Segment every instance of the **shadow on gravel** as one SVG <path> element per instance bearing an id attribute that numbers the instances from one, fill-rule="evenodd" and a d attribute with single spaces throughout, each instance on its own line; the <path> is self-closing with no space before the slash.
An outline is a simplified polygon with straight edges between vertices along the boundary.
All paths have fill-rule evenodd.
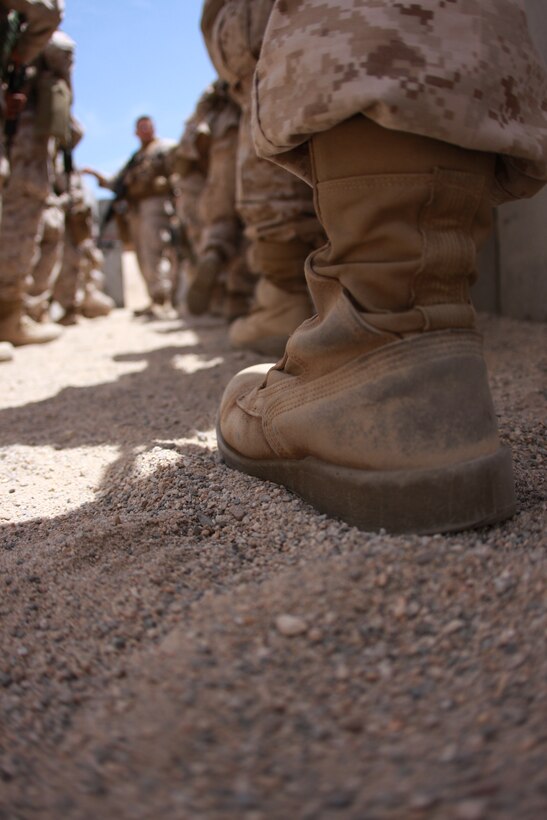
<path id="1" fill-rule="evenodd" d="M 222 388 L 234 371 L 251 363 L 214 345 L 173 346 L 117 360 L 145 363 L 144 369 L 109 383 L 65 390 L 47 400 L 0 412 L 0 445 L 56 446 L 59 450 L 105 444 L 119 446 L 119 457 L 105 472 L 95 499 L 64 515 L 0 527 L 0 817 L 86 819 L 99 817 L 180 819 L 186 817 L 428 818 L 536 818 L 544 815 L 545 661 L 538 649 L 545 632 L 541 500 L 531 494 L 540 478 L 540 464 L 525 465 L 536 417 L 516 414 L 521 432 L 515 442 L 521 503 L 528 498 L 528 512 L 500 527 L 445 537 L 407 538 L 361 533 L 318 515 L 287 491 L 228 470 L 216 457 L 209 438 Z M 298 617 L 286 633 L 275 624 L 282 613 Z"/>
<path id="2" fill-rule="evenodd" d="M 223 377 L 227 381 L 231 371 L 230 367 L 220 368 L 222 352 L 205 353 L 199 346 L 183 348 L 173 346 L 151 351 L 144 354 L 114 357 L 116 361 L 145 362 L 147 366 L 141 372 L 122 375 L 117 381 L 83 387 L 67 387 L 54 396 L 41 401 L 0 411 L 0 447 L 18 443 L 33 446 L 47 445 L 60 449 L 100 444 L 127 445 L 145 444 L 158 436 L 163 437 L 189 435 L 204 424 L 211 425 L 217 403 L 223 387 Z M 176 363 L 189 353 L 194 361 L 195 371 L 187 374 Z"/>

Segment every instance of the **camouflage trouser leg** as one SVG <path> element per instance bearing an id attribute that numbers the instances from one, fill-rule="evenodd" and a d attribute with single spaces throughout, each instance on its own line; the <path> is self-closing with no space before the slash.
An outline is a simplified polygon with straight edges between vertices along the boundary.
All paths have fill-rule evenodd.
<path id="1" fill-rule="evenodd" d="M 306 179 L 310 177 L 306 142 L 312 134 L 327 130 L 357 114 L 365 114 L 383 127 L 422 135 L 470 149 L 500 154 L 497 172 L 498 187 L 495 193 L 496 201 L 535 193 L 547 176 L 547 84 L 545 70 L 530 40 L 522 0 L 466 0 L 458 3 L 423 0 L 413 3 L 394 3 L 369 0 L 276 0 L 270 17 L 255 75 L 253 136 L 260 155 L 274 158 Z"/>
<path id="2" fill-rule="evenodd" d="M 199 204 L 201 195 L 205 185 L 205 176 L 200 172 L 193 172 L 182 179 L 178 185 L 178 192 L 175 203 L 177 215 L 185 229 L 193 249 L 194 253 L 198 252 L 202 227 L 199 214 Z"/>
<path id="3" fill-rule="evenodd" d="M 81 285 L 81 252 L 79 248 L 70 238 L 67 232 L 65 238 L 61 268 L 55 283 L 53 293 L 53 298 L 68 312 L 78 307 L 78 292 Z"/>
<path id="4" fill-rule="evenodd" d="M 140 269 L 150 297 L 153 302 L 161 304 L 171 299 L 174 278 L 173 259 L 171 253 L 171 246 L 170 221 L 165 209 L 165 199 L 161 197 L 151 197 L 142 200 L 130 209 L 129 216 L 130 231 Z"/>
<path id="5" fill-rule="evenodd" d="M 55 281 L 59 273 L 62 260 L 65 218 L 63 210 L 54 204 L 43 211 L 39 235 L 40 240 L 37 250 L 37 256 L 34 262 L 29 283 L 26 303 L 28 312 L 37 320 L 47 309 Z"/>
<path id="6" fill-rule="evenodd" d="M 235 204 L 236 192 L 236 161 L 238 138 L 238 128 L 231 128 L 221 137 L 213 140 L 211 145 L 207 178 L 199 200 L 198 209 L 199 220 L 202 226 L 199 248 L 200 255 L 210 250 L 217 250 L 227 261 L 234 255 L 239 237 L 239 222 Z"/>
<path id="7" fill-rule="evenodd" d="M 304 259 L 310 251 L 323 243 L 323 232 L 315 214 L 312 191 L 309 186 L 282 168 L 257 156 L 252 140 L 250 125 L 250 109 L 244 109 L 241 117 L 239 137 L 237 175 L 237 208 L 245 227 L 245 235 L 249 243 L 248 260 L 251 271 L 258 275 L 264 275 L 279 287 L 289 290 L 306 290 L 303 268 Z"/>
<path id="8" fill-rule="evenodd" d="M 4 192 L 2 222 L 0 229 L 0 301 L 9 302 L 21 302 L 26 291 L 27 279 L 30 275 L 37 248 L 37 238 L 39 238 L 40 222 L 45 205 L 44 200 L 29 195 L 19 189 L 16 185 L 9 184 Z"/>
<path id="9" fill-rule="evenodd" d="M 226 0 L 219 2 L 205 0 L 202 24 L 209 52 L 221 77 L 227 81 L 242 110 L 240 123 L 237 174 L 237 209 L 244 223 L 246 237 L 249 243 L 248 258 L 249 267 L 255 273 L 266 278 L 284 290 L 305 291 L 304 261 L 310 250 L 324 243 L 323 233 L 315 215 L 311 190 L 282 169 L 260 159 L 256 154 L 251 135 L 251 98 L 253 74 L 263 35 L 274 0 Z"/>
<path id="10" fill-rule="evenodd" d="M 178 193 L 176 199 L 176 212 L 185 231 L 194 256 L 196 258 L 199 252 L 202 227 L 198 212 L 200 199 L 205 183 L 205 177 L 201 172 L 197 171 L 182 178 L 178 186 Z M 190 284 L 195 278 L 195 267 L 192 261 L 187 258 L 183 262 L 184 278 Z"/>

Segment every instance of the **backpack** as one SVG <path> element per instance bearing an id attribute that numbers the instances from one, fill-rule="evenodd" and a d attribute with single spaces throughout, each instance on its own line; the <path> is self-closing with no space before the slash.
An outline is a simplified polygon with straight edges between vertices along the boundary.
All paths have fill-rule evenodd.
<path id="1" fill-rule="evenodd" d="M 36 90 L 37 98 L 35 122 L 35 131 L 38 135 L 56 138 L 62 147 L 69 148 L 71 143 L 71 109 L 72 95 L 71 90 L 66 81 L 53 75 L 47 70 L 39 73 L 36 83 Z"/>

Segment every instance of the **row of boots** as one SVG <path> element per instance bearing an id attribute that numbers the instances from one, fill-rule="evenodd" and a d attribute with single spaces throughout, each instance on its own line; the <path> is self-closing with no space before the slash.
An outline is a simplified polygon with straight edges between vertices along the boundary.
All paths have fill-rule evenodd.
<path id="1" fill-rule="evenodd" d="M 58 338 L 62 332 L 62 325 L 76 324 L 79 316 L 90 319 L 108 315 L 114 307 L 114 302 L 110 297 L 98 290 L 86 289 L 81 303 L 77 308 L 61 311 L 58 321 L 54 322 L 49 320 L 49 309 L 40 315 L 33 315 L 33 310 L 29 311 L 22 300 L 16 300 L 10 301 L 0 300 L 0 362 L 9 361 L 13 358 L 13 348 L 27 345 L 48 343 Z"/>

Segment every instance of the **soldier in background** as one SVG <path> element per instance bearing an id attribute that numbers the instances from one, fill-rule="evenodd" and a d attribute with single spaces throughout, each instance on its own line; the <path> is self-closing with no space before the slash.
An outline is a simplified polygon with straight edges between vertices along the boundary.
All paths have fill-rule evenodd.
<path id="1" fill-rule="evenodd" d="M 547 179 L 547 76 L 531 42 L 521 0 L 467 0 L 466 4 L 421 0 L 414 4 L 344 0 L 278 0 L 273 6 L 255 76 L 253 133 L 258 151 L 292 169 L 310 183 L 329 242 L 306 260 L 306 274 L 318 314 L 293 333 L 281 362 L 245 370 L 229 383 L 220 408 L 219 447 L 228 463 L 240 470 L 290 487 L 321 510 L 366 530 L 430 533 L 480 526 L 509 517 L 516 509 L 510 451 L 501 445 L 469 288 L 476 275 L 476 249 L 490 232 L 493 204 L 537 193 Z"/>
<path id="2" fill-rule="evenodd" d="M 52 35 L 43 52 L 28 70 L 25 92 L 29 100 L 21 115 L 17 134 L 10 157 L 11 167 L 10 179 L 4 194 L 4 205 L 0 236 L 0 339 L 18 345 L 48 342 L 58 337 L 61 329 L 50 323 L 36 323 L 25 314 L 26 280 L 30 275 L 39 244 L 41 218 L 51 192 L 56 158 L 59 151 L 68 151 L 70 147 L 71 74 L 75 43 L 66 33 L 57 31 Z"/>
<path id="3" fill-rule="evenodd" d="M 0 222 L 2 214 L 2 199 L 4 186 L 9 173 L 9 165 L 5 141 L 5 127 L 8 131 L 8 140 L 13 140 L 18 118 L 26 101 L 26 97 L 18 86 L 18 78 L 24 78 L 24 66 L 36 58 L 60 23 L 64 7 L 64 0 L 0 0 L 0 195 Z M 0 336 L 0 361 L 9 361 L 12 357 L 11 342 L 3 341 Z M 7 303 L 2 300 L 2 294 L 0 289 L 0 322 L 13 311 L 13 301 L 9 297 Z M 24 27 L 20 15 L 24 15 Z"/>
<path id="4" fill-rule="evenodd" d="M 281 168 L 258 157 L 251 139 L 251 97 L 253 74 L 273 0 L 206 0 L 202 20 L 202 28 L 211 59 L 221 78 L 229 84 L 231 94 L 241 108 L 237 164 L 237 209 L 245 227 L 245 234 L 249 244 L 248 257 L 249 268 L 258 278 L 255 294 L 255 305 L 250 314 L 235 321 L 229 329 L 230 343 L 236 347 L 249 348 L 265 354 L 280 355 L 290 334 L 313 310 L 303 271 L 303 263 L 310 251 L 324 242 L 324 234 L 315 214 L 311 189 L 307 185 Z"/>
<path id="5" fill-rule="evenodd" d="M 143 313 L 158 318 L 172 318 L 176 315 L 173 309 L 173 294 L 178 277 L 180 258 L 173 231 L 172 219 L 175 211 L 174 194 L 169 180 L 170 170 L 168 157 L 175 143 L 171 140 L 157 138 L 151 116 L 141 116 L 136 120 L 135 133 L 140 142 L 140 147 L 131 157 L 126 166 L 112 178 L 108 178 L 96 170 L 89 168 L 82 169 L 82 173 L 94 176 L 101 187 L 114 191 L 116 195 L 115 209 L 125 209 L 129 233 L 129 238 L 137 256 L 138 263 L 150 297 L 150 303 Z"/>

